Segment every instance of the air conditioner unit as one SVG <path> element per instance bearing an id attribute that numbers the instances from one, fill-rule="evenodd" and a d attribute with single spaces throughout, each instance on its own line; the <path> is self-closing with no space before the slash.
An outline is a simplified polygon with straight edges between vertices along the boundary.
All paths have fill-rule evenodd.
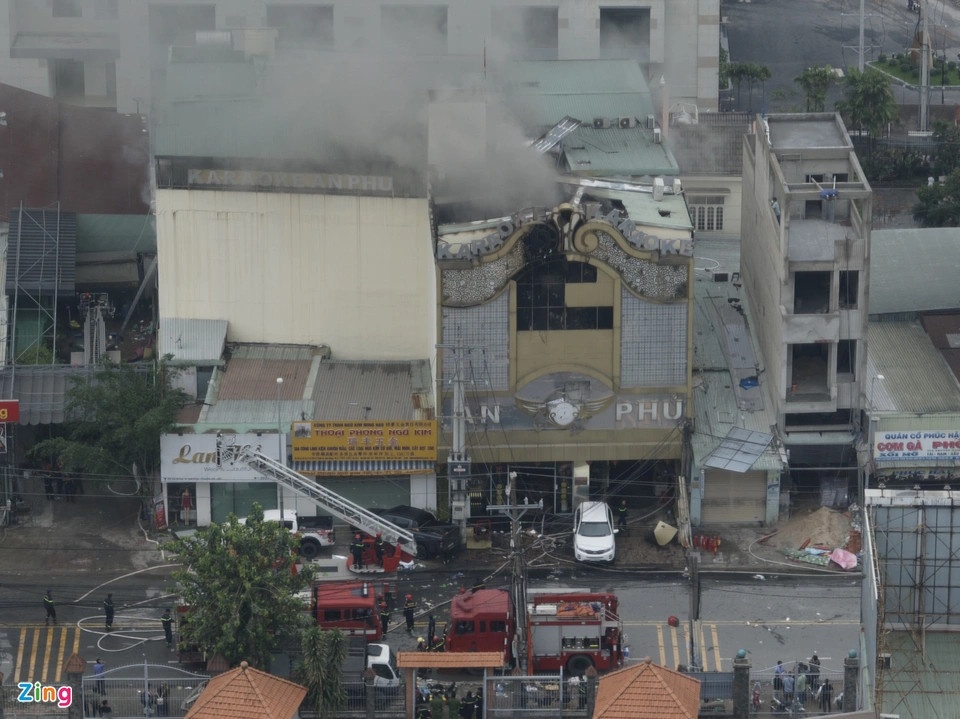
<path id="1" fill-rule="evenodd" d="M 618 120 L 618 124 L 620 128 L 625 129 L 632 128 L 636 126 L 636 117 L 620 117 Z"/>
<path id="2" fill-rule="evenodd" d="M 662 177 L 655 177 L 653 183 L 653 199 L 658 202 L 662 201 L 664 196 L 664 182 Z"/>
<path id="3" fill-rule="evenodd" d="M 647 114 L 646 125 L 647 129 L 654 129 L 656 124 L 655 115 L 651 114 Z"/>
<path id="4" fill-rule="evenodd" d="M 654 128 L 653 133 L 653 141 L 656 143 L 662 143 L 662 134 L 660 128 Z"/>
<path id="5" fill-rule="evenodd" d="M 611 127 L 611 123 L 609 119 L 605 118 L 598 118 L 593 118 L 593 127 L 596 129 L 606 129 Z"/>
<path id="6" fill-rule="evenodd" d="M 892 664 L 892 658 L 890 653 L 879 653 L 877 656 L 878 661 L 878 665 L 882 668 L 886 669 L 890 669 Z"/>

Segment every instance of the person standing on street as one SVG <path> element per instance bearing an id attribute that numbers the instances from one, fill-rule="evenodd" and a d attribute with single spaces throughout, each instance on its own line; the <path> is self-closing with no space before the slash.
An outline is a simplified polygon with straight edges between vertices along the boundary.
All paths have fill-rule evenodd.
<path id="1" fill-rule="evenodd" d="M 169 608 L 164 610 L 161 620 L 164 632 L 166 642 L 168 647 L 172 648 L 173 644 L 173 634 L 172 630 L 173 620 Z"/>
<path id="2" fill-rule="evenodd" d="M 384 636 L 388 633 L 388 627 L 391 615 L 388 605 L 385 601 L 381 601 L 379 605 L 379 615 L 381 626 L 381 631 Z"/>
<path id="3" fill-rule="evenodd" d="M 825 678 L 822 683 L 819 699 L 821 712 L 830 713 L 832 710 L 833 688 L 829 679 Z"/>
<path id="4" fill-rule="evenodd" d="M 114 618 L 114 604 L 112 598 L 112 593 L 108 593 L 106 598 L 103 603 L 103 605 L 105 616 L 105 631 L 109 632 L 112 631 Z"/>
<path id="5" fill-rule="evenodd" d="M 57 618 L 54 601 L 52 595 L 52 590 L 48 589 L 43 598 L 43 602 L 46 613 L 46 619 L 45 624 L 49 625 L 52 619 L 53 624 L 57 626 Z"/>
<path id="6" fill-rule="evenodd" d="M 407 594 L 404 609 L 404 615 L 406 623 L 407 632 L 412 635 L 414 626 L 414 615 L 416 607 L 416 603 L 413 598 L 413 594 Z"/>
<path id="7" fill-rule="evenodd" d="M 627 529 L 627 505 L 625 499 L 621 499 L 620 504 L 617 509 L 618 517 L 618 528 Z"/>
<path id="8" fill-rule="evenodd" d="M 95 687 L 95 691 L 101 696 L 105 695 L 105 681 L 102 677 L 105 672 L 105 665 L 100 657 L 98 657 L 93 667 L 94 676 L 97 677 Z"/>

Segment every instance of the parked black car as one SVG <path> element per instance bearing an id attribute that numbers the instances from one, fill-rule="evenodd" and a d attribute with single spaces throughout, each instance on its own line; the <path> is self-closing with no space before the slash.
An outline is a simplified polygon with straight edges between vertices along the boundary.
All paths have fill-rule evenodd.
<path id="1" fill-rule="evenodd" d="M 460 526 L 441 523 L 430 511 L 406 505 L 399 505 L 386 509 L 372 509 L 372 511 L 386 520 L 402 528 L 410 530 L 415 536 L 417 547 L 417 556 L 422 559 L 441 559 L 445 564 L 458 556 L 463 547 Z"/>

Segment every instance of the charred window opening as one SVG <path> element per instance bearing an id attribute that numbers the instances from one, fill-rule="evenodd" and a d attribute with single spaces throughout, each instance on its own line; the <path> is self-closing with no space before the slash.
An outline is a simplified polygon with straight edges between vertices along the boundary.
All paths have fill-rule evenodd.
<path id="1" fill-rule="evenodd" d="M 530 264 L 517 278 L 517 331 L 613 329 L 613 306 L 598 306 L 566 307 L 566 288 L 567 284 L 593 283 L 597 282 L 597 268 L 586 263 L 570 261 L 563 257 L 552 257 Z"/>
<path id="2" fill-rule="evenodd" d="M 297 47 L 308 46 L 324 48 L 332 48 L 334 44 L 333 23 L 333 6 L 271 5 L 267 7 L 267 24 L 278 30 L 277 42 L 280 47 Z"/>
<path id="3" fill-rule="evenodd" d="M 794 277 L 794 314 L 820 314 L 829 312 L 830 306 L 830 294 L 831 272 L 795 272 Z"/>
<path id="4" fill-rule="evenodd" d="M 839 276 L 839 305 L 840 309 L 854 309 L 858 306 L 859 274 L 857 271 L 840 271 Z"/>
<path id="5" fill-rule="evenodd" d="M 805 400 L 818 401 L 829 399 L 829 393 L 828 389 L 830 344 L 826 343 L 808 343 L 790 345 L 790 357 L 788 401 L 801 401 Z"/>
<path id="6" fill-rule="evenodd" d="M 651 23 L 649 8 L 600 8 L 600 53 L 602 58 L 625 58 L 634 59 L 640 62 L 650 62 L 650 45 Z"/>

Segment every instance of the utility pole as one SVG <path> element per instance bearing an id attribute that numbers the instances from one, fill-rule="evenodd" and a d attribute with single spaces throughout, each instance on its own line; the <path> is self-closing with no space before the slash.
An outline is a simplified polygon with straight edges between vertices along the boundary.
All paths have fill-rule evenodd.
<path id="1" fill-rule="evenodd" d="M 919 131 L 924 132 L 928 130 L 928 123 L 930 81 L 929 70 L 931 49 L 929 44 L 928 27 L 928 14 L 923 0 L 918 0 L 921 14 L 920 63 L 920 72 L 921 90 L 919 124 Z"/>
<path id="2" fill-rule="evenodd" d="M 697 639 L 700 635 L 700 606 L 701 602 L 700 565 L 699 553 L 695 551 L 690 551 L 689 556 L 690 586 L 690 645 L 689 649 L 691 660 L 690 671 L 700 671 L 702 666 L 701 655 L 697 645 Z"/>
<path id="3" fill-rule="evenodd" d="M 525 673 L 529 673 L 527 662 L 527 579 L 522 538 L 522 528 L 520 520 L 529 509 L 542 508 L 543 500 L 533 505 L 528 503 L 518 504 L 516 500 L 516 472 L 510 471 L 508 475 L 507 495 L 509 499 L 509 505 L 488 505 L 487 510 L 497 512 L 510 518 L 510 539 L 512 586 L 512 595 L 514 607 L 516 631 L 514 638 L 513 653 L 518 665 Z"/>
<path id="4" fill-rule="evenodd" d="M 467 349 L 459 339 L 455 344 L 441 344 L 436 346 L 441 349 L 447 349 L 452 352 L 454 364 L 451 428 L 451 442 L 447 462 L 447 470 L 450 494 L 451 520 L 459 525 L 462 541 L 466 541 L 467 530 L 466 526 L 470 511 L 470 505 L 467 485 L 471 474 L 471 460 L 467 449 L 466 436 L 466 406 L 463 356 Z"/>

